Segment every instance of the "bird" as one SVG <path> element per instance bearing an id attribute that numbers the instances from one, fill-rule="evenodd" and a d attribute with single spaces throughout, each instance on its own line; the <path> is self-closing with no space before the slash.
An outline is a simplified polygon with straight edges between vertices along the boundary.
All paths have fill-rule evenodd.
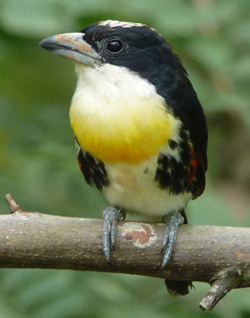
<path id="1" fill-rule="evenodd" d="M 88 25 L 79 32 L 65 33 L 50 36 L 40 41 L 40 46 L 57 55 L 74 61 L 77 77 L 77 83 L 70 107 L 69 116 L 75 138 L 77 157 L 80 168 L 87 183 L 94 186 L 103 193 L 110 206 L 103 211 L 104 222 L 103 227 L 103 253 L 110 263 L 112 251 L 115 245 L 117 222 L 125 219 L 126 213 L 133 213 L 142 217 L 162 221 L 165 225 L 162 247 L 162 263 L 160 270 L 164 270 L 170 260 L 176 239 L 178 227 L 187 221 L 185 209 L 189 201 L 201 195 L 205 188 L 205 176 L 207 169 L 207 143 L 208 135 L 205 115 L 196 93 L 180 60 L 164 37 L 154 29 L 142 23 L 125 22 L 114 20 L 107 20 Z M 176 281 L 165 279 L 167 289 L 173 295 L 186 295 L 192 287 L 192 281 Z"/>

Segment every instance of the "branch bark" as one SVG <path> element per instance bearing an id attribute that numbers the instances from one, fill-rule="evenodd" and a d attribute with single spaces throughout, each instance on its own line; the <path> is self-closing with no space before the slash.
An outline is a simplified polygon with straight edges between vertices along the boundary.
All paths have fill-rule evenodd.
<path id="1" fill-rule="evenodd" d="M 0 215 L 0 268 L 20 268 L 69 269 L 85 271 L 94 271 L 111 272 L 132 274 L 163 278 L 174 280 L 181 280 L 207 282 L 212 286 L 210 291 L 201 302 L 200 306 L 201 310 L 211 310 L 225 294 L 233 288 L 250 287 L 250 228 L 239 228 L 212 226 L 184 225 L 180 227 L 176 243 L 171 260 L 164 271 L 159 272 L 162 259 L 161 250 L 164 228 L 164 224 L 156 224 L 136 222 L 118 222 L 116 249 L 112 253 L 112 264 L 107 263 L 102 251 L 102 232 L 103 220 L 65 217 L 44 214 L 36 212 L 23 212 L 10 195 L 6 196 L 12 214 Z"/>

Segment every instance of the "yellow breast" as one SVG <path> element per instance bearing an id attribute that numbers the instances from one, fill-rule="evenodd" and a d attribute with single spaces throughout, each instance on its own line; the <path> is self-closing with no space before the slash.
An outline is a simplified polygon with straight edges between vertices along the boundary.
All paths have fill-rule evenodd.
<path id="1" fill-rule="evenodd" d="M 70 112 L 70 121 L 76 137 L 81 147 L 94 156 L 102 161 L 113 163 L 120 162 L 137 163 L 156 154 L 159 150 L 171 137 L 174 126 L 175 119 L 167 110 L 165 106 L 152 104 L 152 101 L 144 100 L 141 104 L 124 106 L 123 111 L 103 112 L 92 114 L 78 110 L 80 109 L 76 104 L 72 104 Z"/>
<path id="2" fill-rule="evenodd" d="M 155 155 L 174 133 L 179 122 L 174 117 L 169 110 L 163 98 L 157 94 L 153 85 L 125 69 L 120 67 L 113 66 L 108 64 L 97 69 L 77 67 L 78 83 L 76 91 L 73 97 L 70 112 L 70 122 L 80 146 L 92 155 L 102 161 L 111 163 L 124 162 L 133 164 Z"/>

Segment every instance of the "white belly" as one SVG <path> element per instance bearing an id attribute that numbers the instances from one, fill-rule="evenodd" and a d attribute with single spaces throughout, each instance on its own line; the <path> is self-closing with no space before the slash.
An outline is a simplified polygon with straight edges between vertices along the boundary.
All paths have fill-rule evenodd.
<path id="1" fill-rule="evenodd" d="M 110 203 L 126 210 L 140 214 L 154 216 L 162 216 L 174 210 L 180 210 L 184 208 L 192 196 L 190 193 L 178 194 L 179 195 L 169 194 L 169 190 L 163 190 L 158 187 L 158 183 L 154 181 L 157 164 L 157 156 L 154 156 L 147 160 L 146 160 L 139 164 L 133 165 L 125 163 L 107 164 L 105 166 L 110 183 L 108 187 L 103 187 L 103 192 L 107 199 Z"/>

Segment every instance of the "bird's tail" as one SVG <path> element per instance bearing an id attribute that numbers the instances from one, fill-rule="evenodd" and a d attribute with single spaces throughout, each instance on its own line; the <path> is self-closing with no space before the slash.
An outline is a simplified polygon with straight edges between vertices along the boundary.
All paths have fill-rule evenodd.
<path id="1" fill-rule="evenodd" d="M 185 281 L 167 280 L 166 278 L 165 282 L 167 289 L 170 294 L 170 295 L 175 296 L 183 295 L 183 296 L 188 294 L 190 289 L 193 288 L 192 282 L 190 281 Z"/>

